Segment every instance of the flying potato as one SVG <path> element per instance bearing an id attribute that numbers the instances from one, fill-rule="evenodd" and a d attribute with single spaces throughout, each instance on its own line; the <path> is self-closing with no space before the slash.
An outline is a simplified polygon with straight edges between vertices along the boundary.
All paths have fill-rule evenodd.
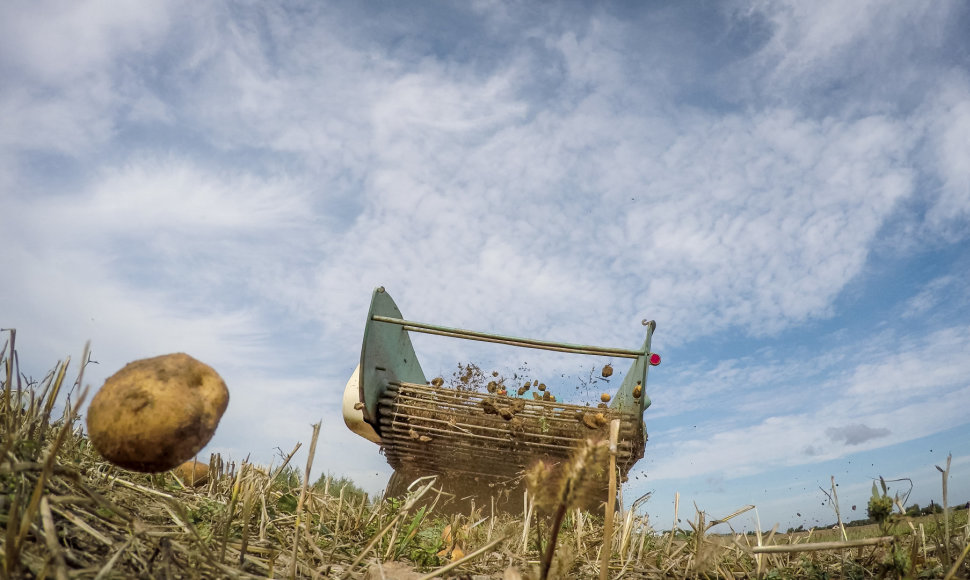
<path id="1" fill-rule="evenodd" d="M 91 442 L 105 459 L 123 468 L 144 472 L 159 472 L 169 470 L 194 457 L 211 439 L 228 404 L 229 394 L 224 382 L 214 369 L 184 353 L 177 353 L 132 362 L 107 379 L 92 401 L 87 413 L 87 426 Z"/>

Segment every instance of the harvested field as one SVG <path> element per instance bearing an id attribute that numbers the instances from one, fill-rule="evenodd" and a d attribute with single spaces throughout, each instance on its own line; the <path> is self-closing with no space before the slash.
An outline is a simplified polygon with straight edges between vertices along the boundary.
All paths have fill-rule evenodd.
<path id="1" fill-rule="evenodd" d="M 539 468 L 525 474 L 530 484 L 522 514 L 493 513 L 491 497 L 481 497 L 465 512 L 444 514 L 449 497 L 437 492 L 434 480 L 416 481 L 403 499 L 374 499 L 325 478 L 310 486 L 314 465 L 294 466 L 286 460 L 272 470 L 212 457 L 207 484 L 193 487 L 170 472 L 152 475 L 125 471 L 101 460 L 80 428 L 77 411 L 89 394 L 83 386 L 83 366 L 74 382 L 67 379 L 71 365 L 58 363 L 44 379 L 30 385 L 18 372 L 14 347 L 15 333 L 9 332 L 0 362 L 3 379 L 0 412 L 0 578 L 478 578 L 773 578 L 886 577 L 967 578 L 970 572 L 966 559 L 969 533 L 965 519 L 920 534 L 903 525 L 864 544 L 838 543 L 817 549 L 817 539 L 774 534 L 711 534 L 714 524 L 730 529 L 731 520 L 751 507 L 713 521 L 703 512 L 695 513 L 688 528 L 658 534 L 637 503 L 608 522 L 601 512 L 576 509 L 583 493 L 597 493 L 589 474 L 602 469 L 610 455 L 602 440 L 583 439 L 556 478 Z M 320 425 L 309 436 L 311 462 Z"/>

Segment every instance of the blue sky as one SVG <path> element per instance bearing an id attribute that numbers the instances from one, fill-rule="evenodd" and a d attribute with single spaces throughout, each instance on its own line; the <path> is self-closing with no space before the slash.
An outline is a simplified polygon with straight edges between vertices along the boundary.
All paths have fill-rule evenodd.
<path id="1" fill-rule="evenodd" d="M 17 328 L 24 371 L 36 377 L 91 339 L 95 361 L 86 377 L 95 386 L 130 360 L 183 350 L 217 368 L 231 388 L 231 404 L 208 450 L 267 463 L 309 436 L 311 423 L 324 422 L 314 470 L 349 475 L 370 491 L 379 491 L 390 472 L 375 446 L 347 432 L 338 413 L 341 391 L 356 363 L 370 292 L 383 284 L 409 319 L 522 336 L 630 348 L 641 345 L 643 317 L 657 320 L 654 348 L 665 360 L 649 375 L 648 450 L 623 493 L 628 498 L 654 491 L 646 507 L 659 528 L 670 522 L 675 491 L 717 518 L 753 502 L 764 526 L 829 523 L 834 517 L 819 489 L 837 477 L 840 501 L 861 518 L 873 477 L 913 479 L 911 501 L 941 500 L 939 466 L 953 453 L 951 492 L 958 501 L 970 500 L 970 44 L 970 11 L 964 2 L 845 2 L 567 3 L 557 6 L 482 1 L 465 3 L 357 3 L 31 2 L 0 5 L 0 326 Z M 491 346 L 424 338 L 416 344 L 427 374 L 449 375 L 459 361 L 561 376 L 566 393 L 604 360 L 494 350 Z"/>

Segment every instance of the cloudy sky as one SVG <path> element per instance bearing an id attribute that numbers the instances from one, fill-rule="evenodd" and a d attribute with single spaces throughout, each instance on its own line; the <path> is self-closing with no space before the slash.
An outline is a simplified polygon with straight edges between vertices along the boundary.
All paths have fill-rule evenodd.
<path id="1" fill-rule="evenodd" d="M 0 16 L 0 327 L 16 327 L 23 371 L 34 377 L 93 342 L 87 379 L 94 387 L 131 360 L 182 350 L 218 369 L 231 389 L 231 404 L 208 450 L 269 464 L 324 422 L 314 466 L 378 491 L 390 472 L 376 446 L 347 432 L 339 415 L 340 392 L 356 363 L 371 291 L 384 285 L 409 319 L 506 334 L 626 348 L 640 347 L 644 317 L 657 320 L 654 348 L 665 360 L 649 375 L 648 450 L 623 492 L 628 499 L 653 491 L 646 508 L 659 528 L 669 525 L 675 492 L 717 517 L 756 503 L 763 527 L 832 522 L 820 489 L 835 475 L 844 512 L 861 518 L 873 477 L 912 479 L 911 502 L 941 501 L 939 466 L 953 453 L 951 495 L 970 501 L 970 42 L 970 8 L 962 1 L 566 3 L 555 6 L 485 1 L 397 3 L 4 2 Z M 449 376 L 458 361 L 560 374 L 559 390 L 579 401 L 617 384 L 577 388 L 604 359 L 543 357 L 539 354 L 426 337 L 416 343 L 426 374 Z"/>

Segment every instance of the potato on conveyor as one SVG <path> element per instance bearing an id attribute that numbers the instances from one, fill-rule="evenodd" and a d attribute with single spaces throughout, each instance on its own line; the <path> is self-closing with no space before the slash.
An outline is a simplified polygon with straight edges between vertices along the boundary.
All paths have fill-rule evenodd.
<path id="1" fill-rule="evenodd" d="M 144 472 L 157 472 L 169 470 L 194 457 L 210 440 L 228 404 L 229 394 L 224 382 L 214 369 L 184 353 L 177 353 L 132 362 L 107 379 L 92 401 L 87 413 L 87 426 L 91 442 L 105 459 L 124 468 Z"/>

